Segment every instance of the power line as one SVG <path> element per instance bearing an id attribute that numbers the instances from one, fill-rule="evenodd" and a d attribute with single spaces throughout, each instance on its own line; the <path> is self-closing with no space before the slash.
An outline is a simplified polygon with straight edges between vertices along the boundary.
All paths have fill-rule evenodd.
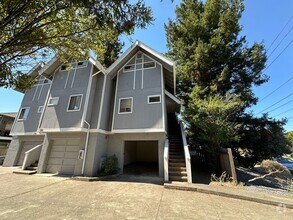
<path id="1" fill-rule="evenodd" d="M 275 118 L 281 115 L 293 110 L 293 108 L 290 109 L 277 115 L 273 116 L 273 118 Z"/>
<path id="2" fill-rule="evenodd" d="M 263 98 L 258 102 L 261 102 L 262 101 L 274 93 L 286 84 L 293 79 L 293 77 L 290 78 L 285 82 L 277 88 Z"/>
<path id="3" fill-rule="evenodd" d="M 256 114 L 259 114 L 274 106 L 276 105 L 282 101 L 293 95 L 293 93 L 290 94 L 280 100 L 273 104 L 261 111 Z"/>
<path id="4" fill-rule="evenodd" d="M 293 29 L 293 25 L 291 28 L 282 39 L 279 43 L 274 49 L 268 56 L 268 58 L 271 56 L 280 45 L 288 35 Z"/>
<path id="5" fill-rule="evenodd" d="M 290 22 L 293 17 L 293 16 L 291 16 L 288 21 L 279 33 L 273 41 L 267 50 L 268 52 L 269 50 L 278 38 L 287 26 Z"/>
<path id="6" fill-rule="evenodd" d="M 263 70 L 263 73 L 277 60 L 286 49 L 290 46 L 293 41 L 292 39 L 287 45 L 278 55 L 267 67 Z"/>
<path id="7" fill-rule="evenodd" d="M 292 102 L 293 102 L 293 100 L 288 101 L 290 102 L 285 103 L 282 105 L 270 111 L 271 112 L 276 110 Z"/>

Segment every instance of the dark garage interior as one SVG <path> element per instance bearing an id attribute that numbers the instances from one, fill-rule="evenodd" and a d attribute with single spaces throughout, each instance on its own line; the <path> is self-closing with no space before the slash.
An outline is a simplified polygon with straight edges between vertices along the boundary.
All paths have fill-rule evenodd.
<path id="1" fill-rule="evenodd" d="M 125 141 L 124 148 L 124 174 L 133 175 L 154 176 L 158 176 L 159 174 L 158 169 L 159 171 L 158 164 L 158 141 Z"/>

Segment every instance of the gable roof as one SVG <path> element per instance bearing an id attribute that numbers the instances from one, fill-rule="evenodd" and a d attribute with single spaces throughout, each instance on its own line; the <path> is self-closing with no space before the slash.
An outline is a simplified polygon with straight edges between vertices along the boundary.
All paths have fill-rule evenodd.
<path id="1" fill-rule="evenodd" d="M 58 56 L 54 56 L 39 72 L 39 74 L 44 76 L 48 78 L 50 78 L 50 77 L 56 68 L 63 64 L 60 60 Z M 87 61 L 91 63 L 91 64 L 95 66 L 105 74 L 106 72 L 105 68 L 97 61 L 93 58 L 91 57 L 89 57 Z"/>
<path id="2" fill-rule="evenodd" d="M 164 68 L 169 71 L 164 73 L 164 77 L 168 77 L 169 87 L 171 87 L 174 91 L 174 95 L 175 93 L 176 83 L 175 62 L 153 49 L 143 43 L 139 41 L 137 41 L 129 47 L 109 68 L 108 66 L 107 72 L 111 78 L 114 78 L 119 70 L 121 68 L 139 51 L 141 51 L 154 59 L 158 62 L 162 64 Z"/>

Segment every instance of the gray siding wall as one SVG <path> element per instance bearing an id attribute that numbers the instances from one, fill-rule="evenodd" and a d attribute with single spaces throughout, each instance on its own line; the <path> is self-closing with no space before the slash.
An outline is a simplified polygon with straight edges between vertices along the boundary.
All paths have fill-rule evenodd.
<path id="1" fill-rule="evenodd" d="M 20 114 L 20 112 L 22 108 L 29 108 L 29 110 L 28 117 L 24 120 L 18 120 L 19 114 L 18 114 L 15 120 L 15 122 L 11 132 L 12 133 L 16 134 L 30 132 L 36 132 L 38 127 L 38 125 L 41 115 L 38 111 L 39 106 L 44 106 L 48 91 L 50 87 L 50 81 L 48 81 L 48 83 L 43 84 L 44 80 L 44 77 L 40 77 L 38 84 L 37 84 L 30 89 L 26 91 L 19 111 Z"/>
<path id="2" fill-rule="evenodd" d="M 57 105 L 50 106 L 46 106 L 43 118 L 41 125 L 41 128 L 48 129 L 70 128 L 75 127 L 81 127 L 81 122 L 83 114 L 86 95 L 90 74 L 91 74 L 92 66 L 89 62 L 87 67 L 78 69 L 72 69 L 69 71 L 57 71 L 54 76 L 50 93 L 49 98 L 55 97 L 59 97 L 59 101 Z M 80 110 L 68 112 L 67 109 L 69 101 L 71 95 L 77 95 L 82 94 L 83 96 Z"/>
<path id="3" fill-rule="evenodd" d="M 92 129 L 97 129 L 98 124 L 98 120 L 100 112 L 101 99 L 102 95 L 103 87 L 104 77 L 103 73 L 99 73 L 99 74 L 93 77 L 93 78 L 90 95 L 88 106 L 87 121 L 90 122 L 91 128 Z"/>
<path id="4" fill-rule="evenodd" d="M 101 121 L 100 125 L 100 129 L 108 131 L 112 130 L 111 129 L 111 120 L 110 120 L 113 114 L 113 101 L 115 93 L 114 89 L 113 91 L 113 86 L 115 85 L 114 81 L 109 77 L 107 75 L 106 80 L 105 90 L 103 104 Z"/>
<path id="5" fill-rule="evenodd" d="M 162 102 L 163 98 L 162 93 L 161 66 L 157 64 L 155 68 L 125 72 L 121 70 L 118 74 L 118 82 L 116 100 L 114 119 L 113 130 L 126 129 L 163 129 L 163 121 Z M 132 113 L 126 114 L 118 114 L 119 108 L 119 98 L 133 97 L 133 106 Z M 152 95 L 161 95 L 161 103 L 153 104 L 148 104 L 148 96 Z"/>

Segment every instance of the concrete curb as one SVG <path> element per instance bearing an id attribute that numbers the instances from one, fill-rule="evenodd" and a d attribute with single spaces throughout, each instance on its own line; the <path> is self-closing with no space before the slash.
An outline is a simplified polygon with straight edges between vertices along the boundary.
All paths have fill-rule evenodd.
<path id="1" fill-rule="evenodd" d="M 238 199 L 255 202 L 263 204 L 271 205 L 276 206 L 285 205 L 287 209 L 288 208 L 293 209 L 293 202 L 291 203 L 286 202 L 282 201 L 278 201 L 273 199 L 266 199 L 249 196 L 241 195 L 232 193 L 224 192 L 219 190 L 209 189 L 205 189 L 200 187 L 194 186 L 189 186 L 179 185 L 172 183 L 165 183 L 164 186 L 164 188 L 169 189 L 181 190 L 188 191 L 193 191 L 208 194 L 216 195 L 225 197 Z"/>

